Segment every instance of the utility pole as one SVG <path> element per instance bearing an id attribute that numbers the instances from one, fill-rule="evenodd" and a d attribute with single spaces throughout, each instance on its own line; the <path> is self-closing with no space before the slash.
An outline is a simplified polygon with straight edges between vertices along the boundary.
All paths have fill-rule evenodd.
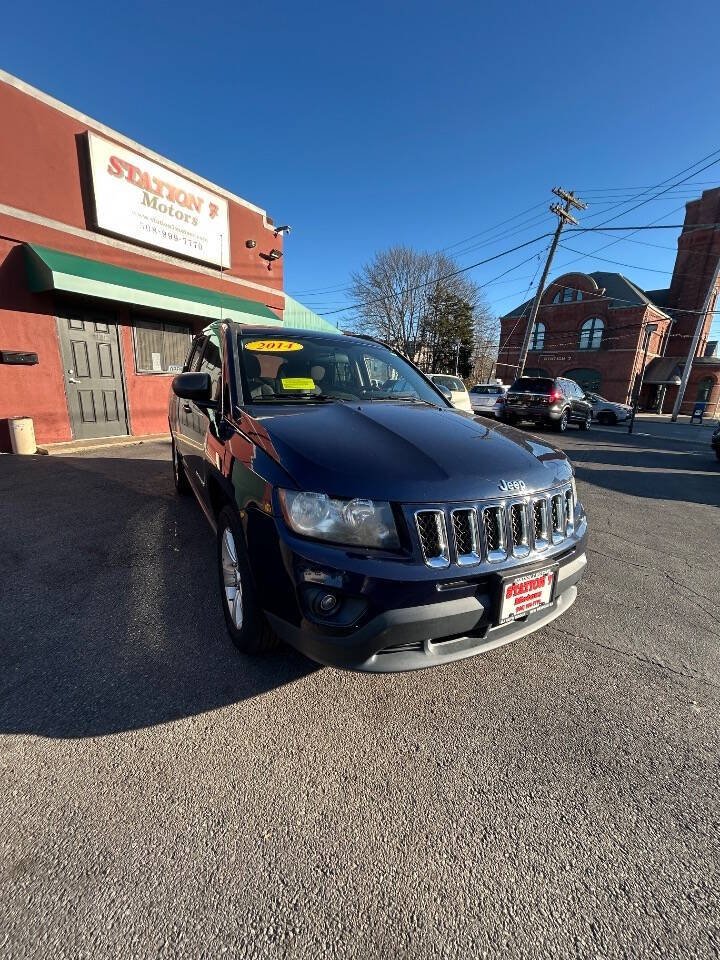
<path id="1" fill-rule="evenodd" d="M 542 295 L 544 291 L 547 278 L 562 230 L 566 223 L 578 224 L 578 222 L 570 213 L 571 207 L 581 211 L 587 208 L 587 204 L 576 198 L 573 191 L 567 192 L 559 187 L 554 187 L 551 192 L 566 202 L 563 207 L 557 203 L 552 203 L 548 209 L 558 217 L 558 225 L 550 247 L 545 265 L 533 302 L 517 366 L 516 377 L 522 377 L 525 365 L 531 336 L 536 320 Z"/>
<path id="2" fill-rule="evenodd" d="M 699 315 L 696 327 L 686 361 L 672 414 L 672 421 L 676 422 L 678 417 L 691 371 L 701 333 L 711 306 L 713 296 L 720 274 L 720 257 L 719 257 L 706 295 L 702 311 Z"/>
<path id="3" fill-rule="evenodd" d="M 651 337 L 658 327 L 658 323 L 648 323 L 645 327 L 644 353 L 641 368 L 639 372 L 636 376 L 636 381 L 633 398 L 632 412 L 628 427 L 628 434 L 632 434 L 640 396 L 643 384 L 649 346 Z"/>

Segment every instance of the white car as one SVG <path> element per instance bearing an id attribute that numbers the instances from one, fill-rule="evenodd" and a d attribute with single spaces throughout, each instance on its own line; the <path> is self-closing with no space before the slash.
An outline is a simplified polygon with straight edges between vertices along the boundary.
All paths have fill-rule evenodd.
<path id="1" fill-rule="evenodd" d="M 472 407 L 474 412 L 489 416 L 500 417 L 504 408 L 505 396 L 509 386 L 499 383 L 481 383 L 471 387 L 469 394 Z"/>
<path id="2" fill-rule="evenodd" d="M 461 379 L 452 375 L 442 374 L 430 374 L 429 377 L 438 387 L 444 387 L 450 394 L 451 403 L 457 408 L 469 412 L 473 412 L 473 410 L 467 389 Z"/>
<path id="3" fill-rule="evenodd" d="M 586 399 L 592 403 L 593 417 L 599 424 L 608 425 L 615 425 L 620 422 L 627 420 L 631 415 L 632 411 L 632 407 L 628 405 L 609 401 L 597 394 L 592 392 L 585 392 Z"/>

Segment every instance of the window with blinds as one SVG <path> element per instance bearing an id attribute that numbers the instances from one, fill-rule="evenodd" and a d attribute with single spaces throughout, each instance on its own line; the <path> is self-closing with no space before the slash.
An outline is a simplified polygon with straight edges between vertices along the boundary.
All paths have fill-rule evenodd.
<path id="1" fill-rule="evenodd" d="M 164 322 L 146 318 L 134 318 L 135 365 L 137 373 L 177 373 L 181 371 L 191 343 L 191 327 L 186 324 Z"/>

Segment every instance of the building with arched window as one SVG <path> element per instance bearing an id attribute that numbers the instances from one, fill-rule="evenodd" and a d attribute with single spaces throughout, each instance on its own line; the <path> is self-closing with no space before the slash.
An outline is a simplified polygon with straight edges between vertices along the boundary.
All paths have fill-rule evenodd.
<path id="1" fill-rule="evenodd" d="M 702 402 L 707 404 L 710 400 L 714 389 L 718 382 L 717 377 L 713 376 L 706 376 L 701 379 L 697 385 L 697 390 L 695 398 L 695 402 Z"/>
<path id="2" fill-rule="evenodd" d="M 642 379 L 641 408 L 671 411 L 699 315 L 704 321 L 681 412 L 690 414 L 695 402 L 705 402 L 707 416 L 720 415 L 720 361 L 717 339 L 710 339 L 713 312 L 720 301 L 720 286 L 708 299 L 708 291 L 720 253 L 720 191 L 720 187 L 704 191 L 701 197 L 687 203 L 684 227 L 678 238 L 678 252 L 670 285 L 665 289 L 646 290 L 622 274 L 604 271 L 565 273 L 553 279 L 542 293 L 535 324 L 531 335 L 526 372 L 532 375 L 566 376 L 615 402 L 630 402 Z M 529 299 L 502 317 L 497 373 L 508 383 L 514 379 L 533 301 Z M 707 301 L 711 306 L 703 313 Z"/>
<path id="3" fill-rule="evenodd" d="M 535 322 L 531 335 L 529 345 L 529 350 L 534 352 L 543 350 L 545 338 L 545 325 L 541 322 Z"/>
<path id="4" fill-rule="evenodd" d="M 584 321 L 580 329 L 579 346 L 580 350 L 594 350 L 599 349 L 601 345 L 604 327 L 604 321 L 599 317 L 593 317 Z"/>

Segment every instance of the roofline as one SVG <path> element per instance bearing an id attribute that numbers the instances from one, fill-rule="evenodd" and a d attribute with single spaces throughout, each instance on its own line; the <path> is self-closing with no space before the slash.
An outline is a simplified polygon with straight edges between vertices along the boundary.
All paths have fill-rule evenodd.
<path id="1" fill-rule="evenodd" d="M 662 308 L 649 298 L 646 292 L 623 274 L 616 271 L 592 271 L 597 274 L 612 274 L 619 277 L 632 288 L 640 298 L 641 302 L 636 304 L 620 303 L 624 299 L 600 294 L 600 299 L 613 302 L 607 309 L 630 309 L 634 307 L 649 307 L 666 319 L 670 320 L 674 319 Z M 515 318 L 522 319 L 526 314 L 527 307 L 533 303 L 534 297 L 515 308 L 516 312 L 510 312 L 500 317 L 500 320 Z M 574 273 L 587 276 L 594 282 L 599 292 L 601 288 L 592 274 L 581 271 L 573 271 L 560 275 L 548 283 L 543 291 L 543 296 L 557 280 Z M 571 304 L 546 304 L 543 306 L 567 306 Z M 579 301 L 571 301 L 576 304 Z"/>
<path id="2" fill-rule="evenodd" d="M 208 189 L 261 215 L 265 229 L 274 230 L 274 225 L 269 223 L 265 210 L 199 175 L 83 113 L 47 94 L 4 70 L 0 69 L 0 81 L 62 113 L 129 148 Z"/>

